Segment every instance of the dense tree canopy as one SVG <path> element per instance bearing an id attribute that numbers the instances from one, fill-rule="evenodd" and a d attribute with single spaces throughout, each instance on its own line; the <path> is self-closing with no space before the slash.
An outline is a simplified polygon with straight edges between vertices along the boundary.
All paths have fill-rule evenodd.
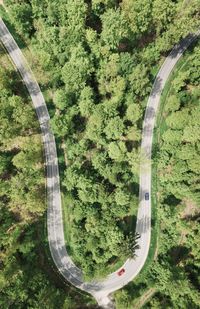
<path id="1" fill-rule="evenodd" d="M 41 138 L 35 114 L 30 101 L 27 97 L 24 87 L 17 74 L 12 68 L 10 61 L 3 55 L 3 51 L 0 47 L 0 78 L 1 82 L 0 101 L 0 224 L 0 244 L 1 248 L 0 259 L 0 306 L 2 309 L 11 308 L 38 308 L 42 305 L 45 308 L 74 308 L 79 300 L 74 301 L 71 296 L 66 296 L 66 291 L 58 288 L 48 275 L 48 267 L 47 256 L 44 252 L 44 226 L 42 223 L 46 208 L 45 201 L 45 185 Z"/>
<path id="2" fill-rule="evenodd" d="M 153 77 L 153 67 L 157 64 L 162 52 L 167 50 L 180 38 L 197 26 L 197 1 L 183 9 L 181 2 L 168 0 L 162 2 L 158 0 L 146 1 L 98 1 L 73 1 L 69 0 L 49 1 L 20 1 L 20 4 L 12 0 L 5 0 L 11 12 L 11 16 L 16 25 L 20 24 L 19 31 L 24 32 L 32 39 L 30 43 L 44 70 L 50 73 L 51 79 L 48 86 L 52 87 L 55 112 L 52 121 L 52 127 L 56 135 L 64 146 L 66 166 L 62 179 L 64 194 L 69 195 L 73 208 L 70 230 L 69 245 L 74 259 L 84 270 L 85 274 L 92 277 L 99 273 L 99 269 L 105 269 L 113 259 L 120 255 L 117 249 L 126 239 L 127 233 L 123 223 L 126 217 L 136 214 L 137 209 L 139 148 L 141 137 L 141 123 L 145 102 L 151 88 Z M 172 96 L 168 109 L 175 112 L 166 119 L 169 128 L 163 136 L 166 147 L 172 143 L 180 144 L 180 137 L 187 141 L 196 139 L 195 130 L 185 121 L 188 110 L 179 110 L 180 100 Z M 32 156 L 24 150 L 12 161 L 20 168 L 22 160 L 28 164 Z M 189 72 L 186 77 L 177 77 L 175 88 L 180 90 L 185 86 Z M 194 170 L 198 158 L 196 156 L 189 165 Z M 195 80 L 195 69 L 191 70 L 190 74 Z M 31 18 L 28 17 L 27 10 L 31 11 Z M 104 239 L 103 234 L 108 235 L 108 240 Z M 188 24 L 186 29 L 182 23 Z M 88 235 L 93 235 L 92 241 Z M 94 241 L 97 245 L 92 248 Z M 179 131 L 184 127 L 184 132 Z"/>
<path id="3" fill-rule="evenodd" d="M 159 130 L 160 134 L 156 134 L 157 150 L 154 158 L 158 176 L 155 185 L 157 184 L 157 213 L 160 223 L 158 239 L 156 251 L 154 254 L 154 261 L 138 279 L 132 285 L 117 293 L 116 298 L 117 308 L 132 308 L 147 301 L 145 308 L 198 308 L 200 304 L 198 292 L 199 282 L 199 247 L 199 206 L 200 198 L 199 183 L 200 173 L 199 162 L 200 158 L 199 125 L 200 110 L 199 101 L 199 74 L 193 75 L 193 72 L 198 72 L 199 60 L 198 56 L 200 48 L 199 43 L 190 54 L 184 57 L 181 68 L 175 74 L 174 78 L 171 78 L 170 87 L 164 101 L 164 106 L 161 119 L 158 124 L 160 125 Z M 187 83 L 183 81 L 187 75 Z"/>
<path id="4" fill-rule="evenodd" d="M 123 262 L 128 256 L 135 256 L 131 248 L 135 246 L 135 238 L 130 232 L 134 231 L 134 219 L 138 206 L 138 167 L 139 163 L 142 120 L 146 103 L 157 69 L 165 55 L 175 43 L 199 26 L 199 1 L 146 0 L 127 1 L 103 0 L 43 0 L 4 0 L 9 11 L 11 22 L 25 39 L 37 61 L 34 70 L 40 69 L 47 78 L 41 81 L 52 114 L 51 124 L 56 136 L 59 153 L 62 189 L 65 202 L 63 206 L 66 213 L 68 243 L 67 246 L 73 259 L 82 268 L 87 280 L 108 273 L 119 257 Z M 3 179 L 0 190 L 2 196 L 8 196 L 7 204 L 11 211 L 27 222 L 43 214 L 41 199 L 37 199 L 37 193 L 42 190 L 43 182 L 41 164 L 36 163 L 41 154 L 38 131 L 33 131 L 33 113 L 29 105 L 24 104 L 23 111 L 18 105 L 23 104 L 17 93 L 11 94 L 9 90 L 12 86 L 12 72 L 10 75 L 0 74 L 0 87 L 1 91 L 0 132 L 2 143 L 0 172 L 11 167 L 9 175 L 3 173 Z M 199 98 L 199 89 L 198 59 L 194 57 L 191 61 L 190 67 L 176 76 L 166 109 L 166 128 L 162 135 L 158 167 L 161 188 L 165 188 L 167 195 L 179 200 L 186 198 L 198 202 L 199 198 L 198 168 L 199 152 L 199 108 L 196 103 Z M 171 279 L 178 284 L 181 277 L 188 293 L 190 286 L 185 274 L 179 273 L 176 280 L 172 273 L 176 270 L 166 261 L 152 272 L 151 280 L 156 281 L 156 287 L 160 286 L 160 294 L 166 288 L 168 297 L 173 301 L 173 289 L 165 287 Z M 175 243 L 175 229 L 169 229 L 168 238 Z M 168 227 L 177 220 L 166 221 Z M 33 134 L 35 145 L 29 144 Z M 196 304 L 192 298 L 187 304 Z M 126 293 L 122 296 L 128 301 Z M 199 48 L 194 52 L 199 55 Z M 166 236 L 166 249 L 168 244 Z"/>

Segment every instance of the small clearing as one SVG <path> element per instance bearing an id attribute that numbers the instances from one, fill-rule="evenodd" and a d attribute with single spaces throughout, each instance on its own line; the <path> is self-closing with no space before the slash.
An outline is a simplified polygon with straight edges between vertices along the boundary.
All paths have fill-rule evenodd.
<path id="1" fill-rule="evenodd" d="M 190 218 L 196 215 L 200 212 L 200 210 L 196 203 L 190 199 L 186 198 L 184 198 L 182 203 L 186 206 L 185 207 L 181 214 L 181 218 L 185 219 Z"/>
<path id="2" fill-rule="evenodd" d="M 150 300 L 150 299 L 156 292 L 157 291 L 156 288 L 151 288 L 147 290 L 139 299 L 134 306 L 134 309 L 139 309 L 143 307 L 146 302 Z"/>

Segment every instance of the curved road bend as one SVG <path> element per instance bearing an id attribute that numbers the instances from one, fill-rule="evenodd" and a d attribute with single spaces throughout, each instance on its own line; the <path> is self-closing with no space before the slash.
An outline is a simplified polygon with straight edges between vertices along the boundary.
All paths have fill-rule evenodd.
<path id="1" fill-rule="evenodd" d="M 139 240 L 139 244 L 140 248 L 136 251 L 137 256 L 135 260 L 129 259 L 124 263 L 125 272 L 123 276 L 119 277 L 115 271 L 102 281 L 88 283 L 83 281 L 81 270 L 74 265 L 66 250 L 63 228 L 60 188 L 59 172 L 55 139 L 49 124 L 49 114 L 43 96 L 37 83 L 22 53 L 1 18 L 0 20 L 0 38 L 8 52 L 13 62 L 20 73 L 31 97 L 36 111 L 41 128 L 45 152 L 47 180 L 47 189 L 48 209 L 47 216 L 49 245 L 52 257 L 59 271 L 67 281 L 94 296 L 100 305 L 104 306 L 109 305 L 109 300 L 108 295 L 112 292 L 122 287 L 132 280 L 139 273 L 143 266 L 147 257 L 150 245 L 151 229 L 151 166 L 150 162 L 152 147 L 153 131 L 161 94 L 170 73 L 179 59 L 190 44 L 194 40 L 199 36 L 200 32 L 189 35 L 176 46 L 174 48 L 166 59 L 158 73 L 148 100 L 143 124 L 143 128 L 141 149 L 145 156 L 149 159 L 145 165 L 141 163 L 140 174 L 140 179 L 139 206 L 137 218 L 136 230 L 141 236 Z M 144 196 L 145 192 L 149 192 L 150 199 L 145 201 Z"/>

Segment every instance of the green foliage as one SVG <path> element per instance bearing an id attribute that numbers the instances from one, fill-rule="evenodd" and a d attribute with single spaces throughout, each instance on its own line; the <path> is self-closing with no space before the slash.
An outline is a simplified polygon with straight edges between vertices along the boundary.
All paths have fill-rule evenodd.
<path id="1" fill-rule="evenodd" d="M 116 306 L 119 309 L 130 308 L 130 304 L 131 298 L 127 291 L 126 292 L 123 288 L 123 290 L 121 290 L 117 293 L 115 298 Z"/>
<path id="2" fill-rule="evenodd" d="M 134 34 L 139 35 L 148 30 L 151 20 L 151 5 L 152 1 L 146 0 L 145 1 L 137 0 L 135 1 L 123 0 L 121 4 L 122 10 L 124 13 L 126 17 L 131 29 Z"/>
<path id="3" fill-rule="evenodd" d="M 121 291 L 115 293 L 115 297 L 117 308 L 134 308 L 141 304 L 145 308 L 190 308 L 199 308 L 199 297 L 198 293 L 199 279 L 198 275 L 199 271 L 199 223 L 198 225 L 200 195 L 199 194 L 199 178 L 200 174 L 199 163 L 200 158 L 199 127 L 200 108 L 198 103 L 199 97 L 198 90 L 198 73 L 194 79 L 189 73 L 192 64 L 192 71 L 198 70 L 198 62 L 195 56 L 199 51 L 199 44 L 193 51 L 193 53 L 186 56 L 187 63 L 182 66 L 178 73 L 172 81 L 167 95 L 162 113 L 162 121 L 157 133 L 158 142 L 154 159 L 157 163 L 157 186 L 158 190 L 157 195 L 157 211 L 160 224 L 159 236 L 156 253 L 158 258 L 154 257 L 154 262 L 144 270 L 143 274 L 139 276 L 131 283 Z M 137 153 L 133 151 L 127 154 L 130 159 L 129 163 L 134 166 L 134 162 L 137 161 Z M 178 83 L 182 87 L 177 87 Z M 187 75 L 187 81 L 184 79 Z M 153 295 L 150 291 L 154 291 Z"/>
<path id="4" fill-rule="evenodd" d="M 191 90 L 196 84 L 196 80 L 188 78 L 187 83 L 187 90 L 184 85 L 177 95 L 177 90 L 176 83 L 172 83 L 168 97 L 165 103 L 165 110 L 168 114 L 165 117 L 166 131 L 161 135 L 164 141 L 161 145 L 160 153 L 158 159 L 160 193 L 161 197 L 159 205 L 159 215 L 161 222 L 161 232 L 159 250 L 160 254 L 156 265 L 152 265 L 151 274 L 159 292 L 146 308 L 151 308 L 153 303 L 161 304 L 163 299 L 166 298 L 166 306 L 170 307 L 183 308 L 191 307 L 195 308 L 199 308 L 199 302 L 197 289 L 196 272 L 199 268 L 199 264 L 195 258 L 200 254 L 193 248 L 197 248 L 199 229 L 196 229 L 197 222 L 193 216 L 194 209 L 191 208 L 196 207 L 197 212 L 197 203 L 199 203 L 200 197 L 197 184 L 200 172 L 197 162 L 199 161 L 199 150 L 198 152 L 199 139 L 195 133 L 198 128 L 200 110 L 192 91 Z M 189 71 L 190 65 L 190 61 L 193 65 L 194 53 L 179 72 L 178 77 L 183 80 Z M 168 125 L 172 128 L 170 132 L 179 132 L 179 142 L 171 140 L 170 144 L 166 143 L 166 133 L 169 132 Z M 198 53 L 199 45 L 193 51 Z M 173 102 L 177 102 L 174 107 Z M 191 265 L 191 258 L 193 261 Z"/>
<path id="5" fill-rule="evenodd" d="M 115 10 L 111 9 L 108 9 L 101 17 L 102 22 L 103 26 L 101 34 L 101 38 L 108 48 L 116 48 L 119 44 L 120 40 L 128 36 L 128 29 L 126 21 L 123 15 L 121 14 L 119 9 Z"/>
<path id="6" fill-rule="evenodd" d="M 120 188 L 118 188 L 115 192 L 115 200 L 117 204 L 121 206 L 128 205 L 130 201 L 131 197 L 130 193 L 129 192 L 125 192 L 125 190 L 123 190 Z"/>
<path id="7" fill-rule="evenodd" d="M 23 84 L 18 79 L 18 75 L 12 71 L 4 69 L 0 73 L 0 79 L 4 82 L 0 85 L 4 87 L 0 93 L 0 131 L 1 135 L 0 146 L 0 238 L 1 253 L 0 255 L 1 263 L 0 286 L 0 307 L 3 309 L 10 307 L 17 308 L 38 308 L 42 305 L 43 308 L 76 308 L 77 300 L 73 301 L 73 295 L 66 295 L 66 291 L 61 288 L 56 286 L 54 280 L 51 280 L 47 272 L 52 273 L 52 268 L 48 269 L 47 256 L 44 256 L 44 248 L 41 247 L 44 240 L 44 228 L 42 222 L 46 210 L 45 203 L 45 194 L 44 173 L 42 155 L 41 140 L 36 119 L 31 103 L 27 98 Z M 3 63 L 10 67 L 10 62 L 0 54 L 0 64 L 3 68 Z"/>
<path id="8" fill-rule="evenodd" d="M 86 80 L 91 72 L 92 72 L 92 67 L 90 61 L 91 60 L 87 57 L 87 53 L 84 50 L 82 46 L 79 43 L 79 45 L 71 49 L 71 56 L 69 60 L 64 66 L 62 69 L 62 78 L 65 84 L 66 91 L 70 93 L 72 93 L 78 91 L 84 87 L 86 83 Z"/>
<path id="9" fill-rule="evenodd" d="M 51 123 L 60 149 L 64 149 L 64 158 L 59 159 L 67 164 L 61 168 L 61 178 L 64 194 L 70 197 L 70 202 L 62 207 L 70 207 L 70 218 L 68 226 L 69 241 L 67 244 L 74 260 L 82 268 L 87 279 L 103 276 L 117 260 L 121 256 L 119 251 L 129 234 L 132 212 L 136 213 L 138 202 L 136 195 L 137 189 L 139 164 L 141 157 L 139 147 L 144 109 L 162 53 L 167 51 L 184 36 L 199 27 L 199 0 L 193 0 L 187 5 L 185 1 L 157 0 L 134 1 L 100 0 L 87 1 L 81 0 L 43 0 L 20 1 L 8 0 L 5 2 L 12 17 L 12 21 L 23 35 L 30 38 L 29 42 L 37 62 L 44 71 L 45 78 L 39 81 L 51 96 L 50 108 L 53 103 Z M 1 68 L 0 79 L 1 100 L 0 123 L 0 135 L 4 149 L 1 154 L 2 164 L 0 171 L 5 179 L 0 185 L 0 193 L 9 195 L 8 207 L 18 214 L 22 204 L 21 216 L 26 220 L 32 220 L 33 216 L 42 216 L 42 206 L 37 197 L 38 188 L 43 189 L 43 183 L 34 179 L 40 179 L 41 166 L 37 162 L 41 153 L 37 131 L 32 132 L 34 118 L 29 105 L 22 103 L 18 97 L 18 90 L 12 86 L 13 75 L 5 76 Z M 185 196 L 195 200 L 199 199 L 198 169 L 199 151 L 199 115 L 196 103 L 200 96 L 197 86 L 199 82 L 198 67 L 198 57 L 193 57 L 189 68 L 173 81 L 173 90 L 166 108 L 166 130 L 162 136 L 161 155 L 159 159 L 159 170 L 160 186 L 180 200 Z M 5 158 L 8 155 L 13 173 L 11 179 L 7 179 L 4 170 L 9 164 Z M 121 298 L 125 309 L 130 302 L 125 293 Z M 169 228 L 169 240 L 174 239 L 174 230 Z M 35 136 L 34 144 L 39 147 L 31 147 L 30 141 Z M 30 249 L 28 245 L 21 249 L 24 253 Z M 14 95 L 10 94 L 10 88 L 17 90 Z M 21 134 L 31 139 L 18 139 Z M 165 243 L 168 248 L 169 244 L 165 236 Z M 19 104 L 23 104 L 23 109 L 19 108 Z M 127 244 L 126 251 L 131 248 Z M 69 301 L 66 306 L 72 306 Z M 10 127 L 10 120 L 14 122 Z"/>
<path id="10" fill-rule="evenodd" d="M 79 102 L 79 109 L 82 116 L 87 117 L 91 115 L 91 114 L 94 109 L 94 104 L 93 93 L 92 88 L 91 88 L 88 86 L 84 88 L 83 89 L 81 92 Z"/>
<path id="11" fill-rule="evenodd" d="M 135 252 L 135 250 L 139 248 L 137 242 L 140 237 L 139 233 L 134 235 L 133 232 L 130 232 L 126 237 L 122 247 L 123 255 L 126 257 L 132 258 L 134 259 L 136 257 Z"/>
<path id="12" fill-rule="evenodd" d="M 138 64 L 133 70 L 133 72 L 129 75 L 129 79 L 132 92 L 142 98 L 146 96 L 150 90 L 150 82 L 148 74 L 148 69 L 142 64 Z"/>
<path id="13" fill-rule="evenodd" d="M 123 120 L 118 116 L 114 117 L 116 118 L 111 118 L 106 126 L 104 131 L 108 139 L 119 139 L 123 134 L 125 127 L 123 123 Z"/>
<path id="14" fill-rule="evenodd" d="M 182 198 L 186 197 L 191 198 L 198 202 L 200 196 L 196 190 L 196 177 L 199 173 L 198 163 L 199 157 L 198 149 L 199 139 L 199 122 L 200 110 L 192 96 L 190 88 L 194 87 L 195 81 L 192 79 L 188 79 L 187 91 L 183 87 L 181 92 L 180 89 L 176 100 L 178 103 L 176 108 L 170 106 L 175 99 L 175 94 L 177 91 L 177 84 L 172 82 L 171 93 L 167 102 L 165 110 L 169 113 L 165 120 L 166 125 L 166 129 L 162 136 L 164 143 L 161 149 L 161 154 L 159 166 L 162 170 L 162 175 L 160 179 L 162 186 L 166 185 L 165 189 L 166 189 L 178 198 Z M 188 76 L 187 66 L 179 72 L 179 77 L 185 76 L 186 71 Z M 181 101 L 184 97 L 184 106 Z M 168 158 L 166 161 L 166 154 Z M 196 50 L 198 51 L 199 46 Z"/>
<path id="15" fill-rule="evenodd" d="M 126 113 L 127 119 L 131 121 L 132 123 L 136 123 L 141 117 L 141 110 L 139 105 L 137 104 L 130 104 L 127 109 Z"/>
<path id="16" fill-rule="evenodd" d="M 169 24 L 170 23 L 171 23 L 176 13 L 176 4 L 170 0 L 166 0 L 162 1 L 158 0 L 154 0 L 153 3 L 152 16 L 153 14 L 153 21 L 155 25 L 156 29 L 156 31 L 159 35 L 164 30 L 166 30 Z"/>
<path id="17" fill-rule="evenodd" d="M 108 147 L 108 151 L 110 158 L 118 162 L 121 162 L 125 160 L 125 155 L 127 150 L 125 145 L 124 142 L 120 141 L 118 142 L 111 142 Z"/>
<path id="18" fill-rule="evenodd" d="M 54 97 L 54 103 L 57 108 L 62 111 L 63 110 L 69 106 L 70 104 L 70 98 L 67 94 L 65 90 L 66 89 L 59 89 L 55 92 Z"/>
<path id="19" fill-rule="evenodd" d="M 169 112 L 173 112 L 179 110 L 180 106 L 180 100 L 178 96 L 174 94 L 175 95 L 171 95 L 168 99 L 168 103 L 166 107 L 165 108 L 166 111 Z"/>
<path id="20" fill-rule="evenodd" d="M 33 24 L 32 9 L 30 2 L 25 0 L 20 1 L 10 0 L 9 0 L 4 1 L 4 2 L 6 6 L 10 6 L 12 8 L 11 11 L 11 18 L 15 24 L 18 29 L 19 32 L 24 36 L 30 37 L 33 32 L 34 28 Z"/>

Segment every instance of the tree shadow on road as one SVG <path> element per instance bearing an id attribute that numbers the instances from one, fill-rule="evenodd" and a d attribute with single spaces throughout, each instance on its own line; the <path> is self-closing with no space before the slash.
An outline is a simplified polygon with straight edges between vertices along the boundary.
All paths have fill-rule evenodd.
<path id="1" fill-rule="evenodd" d="M 11 22 L 4 9 L 1 6 L 0 11 L 0 17 L 2 18 L 8 29 L 14 38 L 16 42 L 20 48 L 21 49 L 22 49 L 26 48 L 26 44 L 22 37 L 18 34 L 14 26 Z"/>

